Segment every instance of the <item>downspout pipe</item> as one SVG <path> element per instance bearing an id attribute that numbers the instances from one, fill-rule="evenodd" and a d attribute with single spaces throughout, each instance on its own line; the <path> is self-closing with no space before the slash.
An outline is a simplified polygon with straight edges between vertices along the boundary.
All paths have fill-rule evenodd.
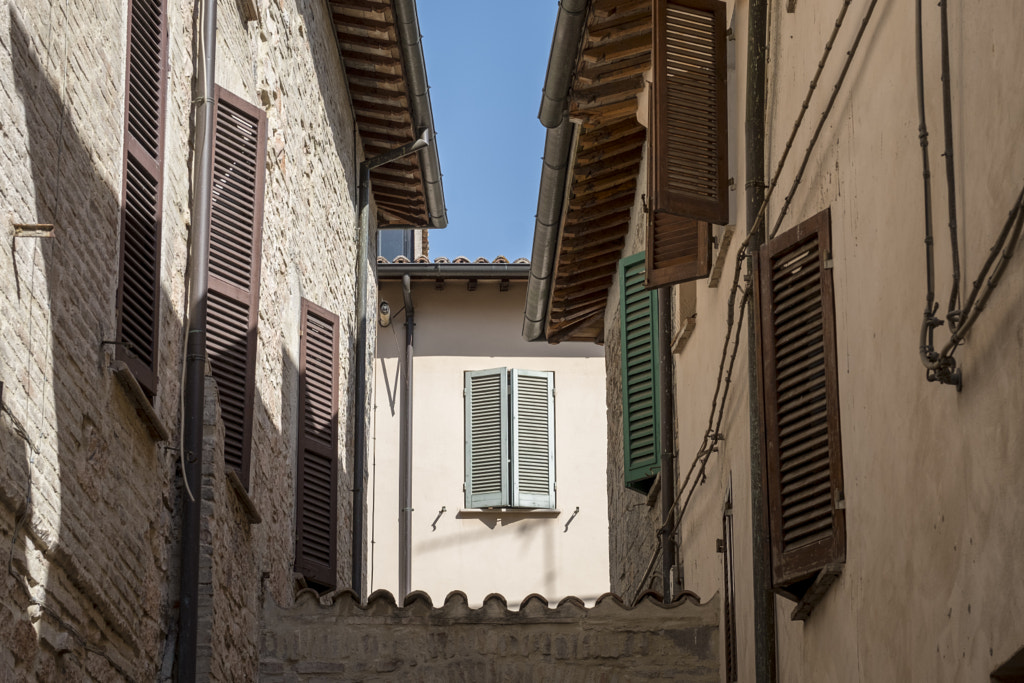
<path id="1" fill-rule="evenodd" d="M 670 287 L 666 286 L 658 289 L 659 346 L 660 440 L 661 453 L 660 492 L 662 523 L 659 533 L 662 548 L 663 602 L 670 605 L 675 596 L 673 581 L 673 568 L 676 562 L 675 521 L 676 478 L 675 471 L 675 423 L 673 359 L 671 345 L 672 312 Z"/>
<path id="2" fill-rule="evenodd" d="M 367 435 L 367 385 L 369 380 L 367 374 L 368 359 L 367 336 L 367 304 L 371 266 L 375 269 L 376 261 L 371 265 L 371 247 L 375 240 L 371 240 L 370 209 L 370 171 L 391 162 L 422 150 L 431 146 L 430 129 L 423 128 L 418 139 L 360 163 L 357 195 L 358 217 L 357 284 L 356 316 L 357 320 L 357 344 L 355 381 L 353 480 L 353 519 L 351 583 L 353 592 L 363 601 L 363 590 L 364 547 L 366 464 L 368 458 Z M 373 273 L 374 282 L 377 276 Z"/>
<path id="3" fill-rule="evenodd" d="M 538 118 L 547 130 L 531 259 L 531 267 L 524 318 L 523 337 L 528 341 L 545 341 L 545 320 L 547 316 L 551 284 L 572 145 L 575 135 L 575 126 L 567 116 L 568 95 L 572 74 L 584 29 L 589 0 L 560 0 Z"/>
<path id="4" fill-rule="evenodd" d="M 434 124 L 416 4 L 415 0 L 394 0 L 395 13 L 401 51 L 410 93 L 410 105 L 415 130 L 429 130 L 431 137 L 434 133 Z M 448 225 L 438 153 L 434 144 L 419 150 L 419 161 L 423 176 L 430 224 L 416 227 L 442 229 Z"/>
<path id="5" fill-rule="evenodd" d="M 399 476 L 399 603 L 403 602 L 405 598 L 411 591 L 411 548 L 412 488 L 413 376 L 415 315 L 411 291 L 411 277 L 407 274 L 402 277 L 402 289 L 405 308 L 405 328 L 406 336 L 405 359 L 403 370 L 403 385 L 400 404 L 401 419 L 400 430 Z"/>
<path id="6" fill-rule="evenodd" d="M 188 284 L 186 351 L 182 424 L 184 457 L 183 464 L 181 552 L 176 680 L 182 683 L 195 681 L 197 672 L 198 604 L 200 540 L 204 396 L 211 204 L 217 4 L 216 0 L 197 0 L 195 4 L 196 41 L 193 88 L 196 105 L 193 134 L 193 200 L 191 209 L 190 272 Z"/>
<path id="7" fill-rule="evenodd" d="M 762 480 L 763 462 L 761 424 L 762 408 L 758 385 L 757 367 L 759 343 L 753 318 L 760 313 L 751 306 L 748 310 L 748 370 L 749 402 L 752 541 L 755 680 L 759 683 L 773 683 L 778 680 L 776 645 L 775 597 L 772 588 L 767 496 Z M 751 235 L 765 196 L 765 170 L 766 68 L 768 0 L 751 0 L 748 23 L 747 85 L 745 134 L 746 142 L 746 229 L 750 239 L 748 255 L 748 273 L 752 272 L 752 259 L 763 242 L 764 230 Z"/>

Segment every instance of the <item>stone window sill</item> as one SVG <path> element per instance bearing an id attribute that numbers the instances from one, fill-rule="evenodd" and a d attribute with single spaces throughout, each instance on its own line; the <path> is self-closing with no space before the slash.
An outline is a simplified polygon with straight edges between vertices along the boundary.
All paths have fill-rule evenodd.
<path id="1" fill-rule="evenodd" d="M 133 374 L 124 361 L 111 361 L 110 368 L 140 417 L 145 424 L 152 438 L 156 441 L 168 441 L 170 437 L 169 431 L 159 418 L 148 398 Z"/>
<path id="2" fill-rule="evenodd" d="M 460 509 L 457 514 L 457 518 L 480 518 L 501 517 L 520 516 L 526 518 L 554 518 L 560 516 L 562 510 L 554 509 L 520 508 L 504 507 L 496 507 L 494 508 L 464 509 Z"/>
<path id="3" fill-rule="evenodd" d="M 226 474 L 228 483 L 236 495 L 244 510 L 250 524 L 261 524 L 262 518 L 256 507 L 237 474 L 234 470 L 228 470 Z"/>

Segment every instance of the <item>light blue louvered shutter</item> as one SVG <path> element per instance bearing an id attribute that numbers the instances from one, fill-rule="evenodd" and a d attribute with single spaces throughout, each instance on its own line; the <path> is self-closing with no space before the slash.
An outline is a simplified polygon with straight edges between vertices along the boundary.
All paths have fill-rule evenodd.
<path id="1" fill-rule="evenodd" d="M 645 269 L 644 252 L 620 260 L 619 271 L 620 283 L 622 374 L 624 480 L 627 487 L 644 493 L 648 492 L 660 468 L 660 450 L 659 435 L 660 413 L 657 331 L 658 325 L 656 290 L 646 290 L 644 286 Z"/>
<path id="2" fill-rule="evenodd" d="M 512 417 L 511 421 L 512 455 L 512 505 L 517 507 L 538 508 L 554 508 L 555 501 L 554 432 L 553 372 L 543 371 L 512 370 Z"/>
<path id="3" fill-rule="evenodd" d="M 510 486 L 509 476 L 508 401 L 508 381 L 506 368 L 465 372 L 465 461 L 466 479 L 465 486 L 466 508 L 492 507 L 508 505 Z"/>

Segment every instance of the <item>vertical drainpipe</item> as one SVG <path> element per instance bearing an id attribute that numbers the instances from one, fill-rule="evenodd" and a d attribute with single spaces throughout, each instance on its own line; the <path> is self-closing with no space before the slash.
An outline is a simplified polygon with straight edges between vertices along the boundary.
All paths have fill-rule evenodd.
<path id="1" fill-rule="evenodd" d="M 753 318 L 760 313 L 751 306 L 748 310 L 748 365 L 752 536 L 753 594 L 755 641 L 755 680 L 759 683 L 774 683 L 777 679 L 775 598 L 772 588 L 767 502 L 762 477 L 761 398 L 758 391 L 757 367 L 759 343 Z M 747 233 L 751 232 L 765 195 L 765 135 L 767 24 L 768 0 L 750 0 L 748 34 L 746 118 L 746 209 Z M 750 239 L 747 268 L 751 273 L 752 259 L 763 241 L 764 228 Z"/>
<path id="2" fill-rule="evenodd" d="M 676 554 L 674 528 L 674 504 L 676 492 L 675 470 L 674 397 L 674 379 L 671 340 L 672 313 L 670 287 L 658 288 L 660 402 L 661 406 L 660 435 L 661 453 L 661 502 L 662 524 L 660 532 L 662 551 L 663 601 L 667 604 L 672 602 L 674 595 L 672 576 Z"/>
<path id="3" fill-rule="evenodd" d="M 197 0 L 195 6 L 197 33 L 193 88 L 196 106 L 193 137 L 193 201 L 191 209 L 192 232 L 189 257 L 191 268 L 188 285 L 185 383 L 182 420 L 184 456 L 183 477 L 188 485 L 182 487 L 183 505 L 181 540 L 181 559 L 177 656 L 177 682 L 190 682 L 196 680 L 200 535 L 204 394 L 206 355 L 206 334 L 214 111 L 214 96 L 217 5 L 216 0 Z"/>
<path id="4" fill-rule="evenodd" d="M 399 602 L 402 603 L 411 590 L 411 530 L 412 506 L 412 478 L 413 386 L 414 331 L 414 310 L 411 293 L 411 280 L 409 274 L 403 274 L 402 279 L 402 287 L 405 310 L 406 345 L 400 406 L 401 417 L 400 432 L 399 483 Z"/>
<path id="5" fill-rule="evenodd" d="M 367 335 L 367 306 L 369 271 L 368 261 L 371 242 L 370 235 L 371 227 L 369 217 L 370 172 L 371 168 L 369 161 L 364 161 L 359 165 L 358 206 L 357 290 L 356 301 L 357 336 L 356 345 L 354 440 L 352 513 L 353 527 L 351 582 L 352 589 L 362 604 L 364 598 L 362 581 L 365 514 L 364 509 L 366 472 L 365 461 L 367 451 L 366 444 Z"/>

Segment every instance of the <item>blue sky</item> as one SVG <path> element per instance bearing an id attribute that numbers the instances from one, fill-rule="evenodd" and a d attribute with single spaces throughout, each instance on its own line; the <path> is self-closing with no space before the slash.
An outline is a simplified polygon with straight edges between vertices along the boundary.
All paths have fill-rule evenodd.
<path id="1" fill-rule="evenodd" d="M 537 117 L 558 4 L 557 0 L 518 0 L 514 3 L 495 0 L 421 0 L 417 2 L 449 222 L 447 229 L 430 232 L 430 257 L 507 258 L 530 257 L 545 132 Z"/>

